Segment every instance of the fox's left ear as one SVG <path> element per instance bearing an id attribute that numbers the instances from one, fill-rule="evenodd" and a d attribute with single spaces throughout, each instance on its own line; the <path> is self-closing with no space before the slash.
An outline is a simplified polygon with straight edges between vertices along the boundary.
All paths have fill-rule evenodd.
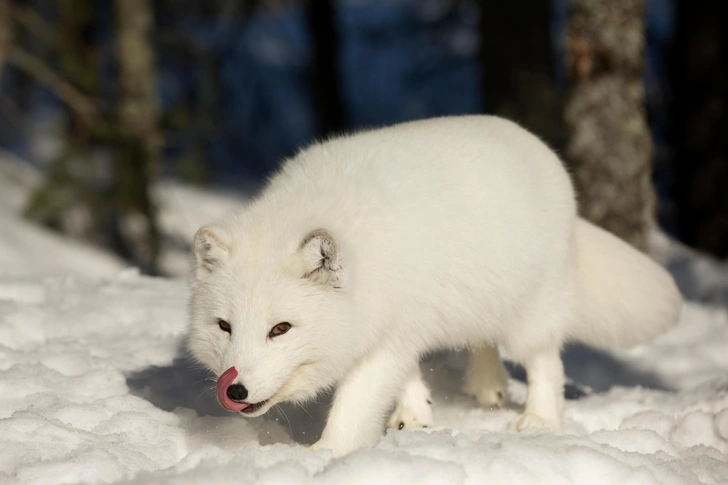
<path id="1" fill-rule="evenodd" d="M 224 236 L 220 230 L 211 226 L 207 226 L 198 230 L 194 238 L 193 249 L 196 269 L 196 273 L 199 275 L 200 271 L 211 272 L 220 267 L 229 254 L 229 247 L 225 240 Z"/>
<path id="2" fill-rule="evenodd" d="M 340 287 L 343 282 L 343 270 L 341 264 L 339 246 L 333 235 L 328 231 L 324 229 L 317 229 L 308 234 L 301 242 L 298 249 L 298 254 L 303 267 L 303 273 L 302 277 L 321 284 L 327 284 L 333 287 Z"/>

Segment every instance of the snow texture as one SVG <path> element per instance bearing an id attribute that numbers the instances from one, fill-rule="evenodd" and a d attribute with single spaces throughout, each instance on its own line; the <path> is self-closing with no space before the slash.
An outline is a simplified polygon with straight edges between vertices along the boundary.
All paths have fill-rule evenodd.
<path id="1" fill-rule="evenodd" d="M 39 172 L 26 163 L 16 159 L 6 152 L 0 152 L 0 277 L 9 276 L 72 275 L 87 278 L 110 277 L 119 272 L 125 265 L 121 260 L 90 245 L 70 241 L 48 230 L 32 224 L 18 217 L 30 193 L 38 184 L 40 177 Z"/>
<path id="2" fill-rule="evenodd" d="M 377 447 L 334 460 L 327 451 L 310 452 L 290 438 L 310 444 L 321 430 L 327 400 L 302 408 L 286 407 L 263 418 L 248 420 L 222 411 L 214 400 L 211 382 L 203 371 L 193 369 L 182 356 L 181 344 L 186 320 L 186 288 L 184 281 L 146 278 L 129 269 L 110 281 L 98 285 L 69 277 L 0 278 L 0 483 L 411 483 L 547 483 L 634 484 L 728 483 L 728 315 L 725 310 L 688 303 L 679 326 L 647 347 L 607 355 L 581 349 L 566 351 L 567 371 L 580 382 L 610 389 L 567 402 L 564 435 L 543 432 L 513 433 L 506 430 L 525 399 L 525 384 L 512 379 L 509 390 L 514 403 L 502 411 L 487 411 L 459 392 L 464 358 L 459 353 L 436 355 L 423 363 L 423 371 L 433 387 L 435 429 L 390 431 Z"/>
<path id="3" fill-rule="evenodd" d="M 214 400 L 214 380 L 186 360 L 183 344 L 187 314 L 187 290 L 184 280 L 144 278 L 111 257 L 30 226 L 13 216 L 10 191 L 5 193 L 0 219 L 0 484 L 99 483 L 164 484 L 168 483 L 359 484 L 384 483 L 411 484 L 539 483 L 550 484 L 728 484 L 728 272 L 725 267 L 676 245 L 655 232 L 652 252 L 675 274 L 688 301 L 678 326 L 648 345 L 627 351 L 601 352 L 579 347 L 564 350 L 569 392 L 562 435 L 533 431 L 517 434 L 507 429 L 522 408 L 526 396 L 522 370 L 511 365 L 510 404 L 497 412 L 485 409 L 460 392 L 465 355 L 457 352 L 429 356 L 421 367 L 433 390 L 435 427 L 424 430 L 390 430 L 377 446 L 336 460 L 326 451 L 310 452 L 302 444 L 315 442 L 324 424 L 329 395 L 303 408 L 284 405 L 261 418 L 249 420 L 224 411 Z M 166 190 L 168 207 L 185 202 L 190 209 L 162 214 L 167 233 L 188 237 L 200 219 L 237 203 L 178 187 Z"/>

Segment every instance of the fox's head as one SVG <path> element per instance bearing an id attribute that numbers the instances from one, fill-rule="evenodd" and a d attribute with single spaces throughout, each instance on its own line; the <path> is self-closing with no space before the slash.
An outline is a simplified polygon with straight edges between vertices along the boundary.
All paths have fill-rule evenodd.
<path id="1" fill-rule="evenodd" d="M 195 358 L 216 374 L 218 400 L 228 410 L 241 412 L 248 416 L 258 416 L 280 401 L 300 402 L 314 397 L 317 392 L 334 384 L 342 375 L 352 355 L 349 316 L 346 303 L 346 272 L 336 238 L 326 230 L 318 229 L 294 241 L 269 243 L 239 236 L 235 239 L 226 227 L 207 226 L 197 231 L 194 242 L 194 256 L 191 280 L 191 323 L 188 340 L 189 349 Z"/>

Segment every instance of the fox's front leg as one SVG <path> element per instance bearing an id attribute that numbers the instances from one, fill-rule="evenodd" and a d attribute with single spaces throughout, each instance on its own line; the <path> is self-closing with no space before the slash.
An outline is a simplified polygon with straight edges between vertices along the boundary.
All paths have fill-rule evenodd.
<path id="1" fill-rule="evenodd" d="M 431 394 L 430 390 L 424 380 L 417 361 L 412 368 L 395 404 L 395 408 L 389 419 L 388 426 L 390 428 L 401 430 L 403 429 L 426 428 L 433 425 Z"/>
<path id="2" fill-rule="evenodd" d="M 391 404 L 399 394 L 416 358 L 405 359 L 393 351 L 381 349 L 365 358 L 347 374 L 338 387 L 326 426 L 319 441 L 312 446 L 313 449 L 331 449 L 336 457 L 344 455 L 361 447 L 370 447 L 376 445 L 383 433 L 384 427 Z"/>

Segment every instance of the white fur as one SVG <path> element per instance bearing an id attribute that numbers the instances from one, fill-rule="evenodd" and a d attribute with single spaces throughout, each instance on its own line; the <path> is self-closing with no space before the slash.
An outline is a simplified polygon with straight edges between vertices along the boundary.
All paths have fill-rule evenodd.
<path id="1" fill-rule="evenodd" d="M 388 427 L 397 430 L 416 428 L 426 428 L 433 425 L 432 406 L 430 390 L 424 382 L 419 367 L 415 366 L 398 397 L 395 408 L 388 422 Z"/>
<path id="2" fill-rule="evenodd" d="M 469 352 L 467 365 L 464 378 L 463 392 L 473 396 L 481 404 L 492 409 L 499 409 L 503 406 L 506 396 L 508 375 L 501 360 L 497 347 L 489 344 L 485 344 L 478 348 L 473 349 Z"/>
<path id="3" fill-rule="evenodd" d="M 563 374 L 559 351 L 569 338 L 600 346 L 642 343 L 677 322 L 681 299 L 671 278 L 662 268 L 626 244 L 577 217 L 572 183 L 557 157 L 540 140 L 511 122 L 483 115 L 418 121 L 348 136 L 308 147 L 287 163 L 250 205 L 224 222 L 200 230 L 195 243 L 196 262 L 193 271 L 189 345 L 193 354 L 218 375 L 231 366 L 238 368 L 239 380 L 249 391 L 248 402 L 269 401 L 256 415 L 282 400 L 304 401 L 329 386 L 338 385 L 326 428 L 315 448 L 330 448 L 338 455 L 378 442 L 392 404 L 413 394 L 404 391 L 420 355 L 432 349 L 502 345 L 528 372 L 529 394 L 524 415 L 515 423 L 516 428 L 546 426 L 558 431 L 561 425 Z M 499 369 L 478 388 L 476 369 L 466 386 L 469 393 L 485 396 L 504 382 Z M 269 339 L 270 328 L 284 320 L 294 325 L 287 334 Z M 218 329 L 218 317 L 232 324 L 232 335 Z"/>

